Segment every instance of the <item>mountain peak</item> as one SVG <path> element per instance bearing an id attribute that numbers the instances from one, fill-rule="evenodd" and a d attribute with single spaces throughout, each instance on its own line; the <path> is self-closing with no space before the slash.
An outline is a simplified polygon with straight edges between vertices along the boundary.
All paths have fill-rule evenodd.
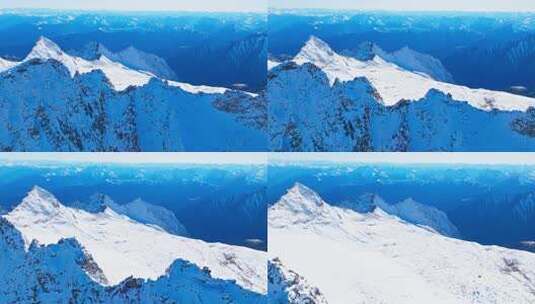
<path id="1" fill-rule="evenodd" d="M 310 62 L 318 64 L 325 64 L 331 61 L 331 58 L 337 54 L 330 48 L 330 47 L 327 43 L 320 39 L 312 35 L 297 55 L 293 60 L 299 64 L 306 62 Z"/>
<path id="2" fill-rule="evenodd" d="M 26 197 L 23 201 L 23 202 L 27 199 L 36 199 L 42 202 L 48 203 L 52 206 L 56 208 L 60 207 L 61 205 L 59 201 L 55 198 L 55 196 L 43 188 L 40 187 L 36 185 L 28 193 Z"/>
<path id="3" fill-rule="evenodd" d="M 35 216 L 43 216 L 50 217 L 55 215 L 59 213 L 62 206 L 60 202 L 55 198 L 53 194 L 42 188 L 38 186 L 34 186 L 32 189 L 15 209 L 13 212 L 17 211 L 21 211 L 25 214 L 31 214 Z"/>
<path id="4" fill-rule="evenodd" d="M 36 43 L 27 57 L 27 59 L 32 59 L 36 58 L 45 59 L 56 59 L 64 54 L 60 47 L 55 43 L 49 39 L 43 36 L 41 36 Z"/>
<path id="5" fill-rule="evenodd" d="M 279 201 L 270 208 L 272 210 L 277 212 L 270 212 L 270 220 L 274 223 L 278 221 L 278 219 L 271 219 L 271 216 L 278 217 L 278 213 L 282 212 L 283 216 L 279 219 L 284 223 L 288 222 L 288 217 L 296 220 L 293 222 L 307 222 L 319 216 L 323 213 L 325 203 L 318 194 L 309 188 L 297 182 L 293 187 L 289 189 L 285 195 L 283 195 Z"/>
<path id="6" fill-rule="evenodd" d="M 324 203 L 320 196 L 314 191 L 311 189 L 300 183 L 296 182 L 293 187 L 288 190 L 287 195 L 290 195 L 295 198 L 303 199 L 307 201 L 312 203 L 317 206 L 322 206 Z"/>

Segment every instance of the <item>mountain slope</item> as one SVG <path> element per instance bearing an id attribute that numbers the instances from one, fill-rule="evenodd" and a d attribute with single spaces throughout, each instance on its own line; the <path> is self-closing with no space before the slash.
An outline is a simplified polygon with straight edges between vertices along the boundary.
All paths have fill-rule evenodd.
<path id="1" fill-rule="evenodd" d="M 164 79 L 176 79 L 176 75 L 164 59 L 152 54 L 141 51 L 132 46 L 130 46 L 118 52 L 113 52 L 109 50 L 101 43 L 94 42 L 88 44 L 80 51 L 71 51 L 70 54 L 75 54 L 88 60 L 95 60 L 103 56 L 113 61 L 118 62 L 130 68 L 137 70 L 145 71 Z"/>
<path id="2" fill-rule="evenodd" d="M 109 208 L 98 214 L 94 214 L 64 206 L 49 193 L 36 186 L 18 206 L 4 217 L 22 233 L 27 248 L 33 240 L 45 245 L 54 244 L 64 238 L 75 238 L 92 256 L 103 272 L 109 284 L 116 285 L 130 276 L 154 280 L 166 273 L 167 268 L 178 258 L 196 264 L 199 268 L 208 267 L 213 277 L 228 280 L 235 280 L 241 287 L 265 294 L 266 288 L 265 284 L 266 270 L 264 253 L 245 248 L 215 243 L 208 243 L 169 234 L 161 230 L 136 222 L 125 216 L 118 214 Z"/>
<path id="3" fill-rule="evenodd" d="M 380 48 L 377 44 L 369 42 L 362 42 L 357 48 L 349 50 L 343 52 L 343 54 L 362 61 L 374 60 L 375 55 L 386 61 L 394 64 L 408 71 L 417 72 L 422 73 L 436 80 L 443 82 L 453 83 L 453 77 L 442 64 L 439 60 L 430 55 L 424 54 L 413 50 L 406 46 L 393 52 L 387 52 Z"/>
<path id="4" fill-rule="evenodd" d="M 227 281 L 212 278 L 208 269 L 201 269 L 185 260 L 177 260 L 169 268 L 166 273 L 156 280 L 148 280 L 129 278 L 114 286 L 104 286 L 107 282 L 104 274 L 88 252 L 74 239 L 62 239 L 56 244 L 43 246 L 33 242 L 26 252 L 23 238 L 19 231 L 4 218 L 0 218 L 0 273 L 4 281 L 0 289 L 0 302 L 5 303 L 28 303 L 32 302 L 47 303 L 162 303 L 162 301 L 174 301 L 192 303 L 228 303 L 234 301 L 241 303 L 264 303 L 263 296 L 239 287 L 234 281 Z"/>
<path id="5" fill-rule="evenodd" d="M 270 145 L 272 151 L 532 151 L 535 147 L 535 111 L 531 106 L 535 104 L 533 99 L 501 92 L 475 90 L 439 82 L 418 74 L 405 71 L 391 64 L 377 61 L 363 62 L 336 54 L 325 43 L 313 38 L 293 61 L 283 63 L 271 69 L 268 76 L 269 127 Z"/>
<path id="6" fill-rule="evenodd" d="M 16 65 L 18 63 L 16 62 L 7 60 L 0 57 L 0 72 L 1 72 L 10 68 Z"/>
<path id="7" fill-rule="evenodd" d="M 296 185 L 269 210 L 269 242 L 271 258 L 279 258 L 290 268 L 306 278 L 308 282 L 322 291 L 328 303 L 449 303 L 463 304 L 504 303 L 527 304 L 535 301 L 535 254 L 463 241 L 446 237 L 432 231 L 409 224 L 378 209 L 372 213 L 364 214 L 328 205 L 313 191 L 301 185 Z"/>
<path id="8" fill-rule="evenodd" d="M 444 212 L 431 206 L 425 205 L 409 198 L 394 204 L 389 204 L 380 197 L 374 194 L 365 194 L 353 201 L 344 202 L 338 206 L 351 209 L 361 213 L 373 212 L 377 207 L 389 214 L 416 225 L 420 225 L 428 227 L 443 235 L 453 237 L 460 237 L 459 231 Z"/>
<path id="9" fill-rule="evenodd" d="M 496 109 L 505 110 L 524 110 L 535 105 L 535 99 L 503 92 L 469 88 L 437 81 L 419 74 L 406 71 L 393 64 L 386 62 L 382 58 L 375 57 L 371 62 L 364 62 L 337 54 L 324 42 L 316 38 L 312 37 L 295 57 L 293 61 L 300 65 L 307 63 L 311 63 L 322 69 L 327 75 L 331 84 L 337 79 L 341 81 L 349 81 L 359 77 L 367 78 L 377 91 L 384 105 L 394 105 L 403 100 L 410 100 L 415 101 L 423 98 L 430 89 L 436 89 L 451 95 L 454 100 L 465 101 L 477 108 L 489 110 L 486 106 L 488 100 L 493 100 Z"/>
<path id="10" fill-rule="evenodd" d="M 266 149 L 265 127 L 266 110 L 263 98 L 249 93 L 161 80 L 148 73 L 135 71 L 102 57 L 96 61 L 90 61 L 65 54 L 49 40 L 41 39 L 25 61 L 8 70 L 0 73 L 0 125 L 0 150 L 5 151 L 229 151 L 257 151 Z"/>
<path id="11" fill-rule="evenodd" d="M 89 202 L 78 202 L 68 205 L 71 207 L 88 211 L 88 212 L 95 213 L 103 212 L 108 207 L 118 214 L 124 215 L 140 223 L 156 226 L 172 234 L 183 236 L 188 236 L 188 232 L 181 222 L 178 220 L 173 212 L 163 207 L 146 202 L 140 199 L 139 198 L 131 202 L 124 204 L 119 204 L 115 202 L 108 196 L 100 193 L 96 193 L 90 197 Z"/>

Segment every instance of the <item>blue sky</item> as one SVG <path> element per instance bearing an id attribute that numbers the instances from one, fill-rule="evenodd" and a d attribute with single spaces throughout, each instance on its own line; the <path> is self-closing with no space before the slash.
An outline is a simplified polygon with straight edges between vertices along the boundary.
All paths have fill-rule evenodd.
<path id="1" fill-rule="evenodd" d="M 84 0 L 0 0 L 0 8 L 47 8 L 56 9 L 109 10 L 142 11 L 199 11 L 240 12 L 249 11 L 261 12 L 267 10 L 267 0 L 171 0 L 90 0 L 92 1 Z"/>
<path id="2" fill-rule="evenodd" d="M 535 0 L 402 0 L 322 0 L 269 0 L 269 6 L 273 8 L 316 8 L 339 9 L 387 10 L 416 11 L 424 10 L 445 11 L 535 11 Z"/>

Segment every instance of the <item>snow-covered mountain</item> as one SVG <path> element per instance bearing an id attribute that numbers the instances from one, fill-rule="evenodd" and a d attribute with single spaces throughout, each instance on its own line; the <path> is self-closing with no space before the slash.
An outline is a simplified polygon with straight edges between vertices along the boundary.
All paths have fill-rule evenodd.
<path id="1" fill-rule="evenodd" d="M 455 237 L 460 237 L 460 234 L 456 226 L 452 223 L 444 212 L 434 207 L 423 204 L 416 201 L 411 198 L 408 198 L 400 202 L 393 204 L 388 204 L 380 196 L 373 194 L 365 194 L 360 196 L 355 200 L 351 201 L 347 201 L 340 204 L 338 206 L 355 210 L 360 213 L 372 212 L 379 208 L 388 214 L 396 216 L 403 220 L 416 225 L 426 226 L 446 236 Z"/>
<path id="2" fill-rule="evenodd" d="M 153 74 L 161 78 L 171 80 L 176 79 L 176 75 L 164 59 L 156 55 L 141 51 L 132 46 L 130 46 L 118 52 L 113 52 L 106 48 L 103 44 L 97 42 L 93 42 L 86 45 L 82 50 L 69 52 L 69 54 L 73 54 L 88 60 L 96 60 L 103 56 L 115 62 L 121 63 L 127 67 L 137 70 L 145 71 Z"/>
<path id="3" fill-rule="evenodd" d="M 361 214 L 349 209 L 334 207 L 326 203 L 314 191 L 298 184 L 289 190 L 269 211 L 269 254 L 271 259 L 278 258 L 288 267 L 306 279 L 309 284 L 318 288 L 328 303 L 397 303 L 434 303 L 469 304 L 504 303 L 527 304 L 535 301 L 535 254 L 493 246 L 486 246 L 443 236 L 431 230 L 410 224 L 377 208 L 374 212 Z"/>
<path id="4" fill-rule="evenodd" d="M 226 151 L 254 151 L 266 149 L 266 108 L 264 98 L 250 93 L 220 88 L 192 85 L 161 79 L 148 72 L 133 70 L 104 56 L 92 61 L 66 54 L 50 40 L 41 38 L 25 60 L 0 73 L 0 130 L 0 150 L 7 151 Z"/>
<path id="5" fill-rule="evenodd" d="M 335 53 L 327 44 L 316 38 L 311 38 L 294 59 L 272 68 L 268 75 L 269 128 L 271 149 L 277 151 L 532 151 L 535 147 L 535 99 L 503 92 L 469 88 L 437 81 L 424 75 L 405 70 L 376 56 L 372 61 L 362 61 Z"/>
<path id="6" fill-rule="evenodd" d="M 179 220 L 178 220 L 173 212 L 163 207 L 146 202 L 139 198 L 131 202 L 124 204 L 119 204 L 115 202 L 107 195 L 100 193 L 93 194 L 88 202 L 76 202 L 69 207 L 85 210 L 92 213 L 96 213 L 103 212 L 106 208 L 110 208 L 115 212 L 126 216 L 138 222 L 160 228 L 172 234 L 183 236 L 188 236 L 187 230 Z"/>
<path id="7" fill-rule="evenodd" d="M 5 303 L 121 303 L 161 303 L 165 302 L 190 303 L 228 303 L 232 301 L 240 303 L 265 303 L 264 296 L 236 285 L 234 281 L 217 279 L 212 277 L 208 268 L 201 268 L 184 260 L 178 259 L 168 268 L 165 274 L 155 280 L 138 279 L 130 277 L 116 285 L 108 286 L 105 275 L 89 253 L 74 239 L 62 239 L 58 243 L 45 246 L 33 242 L 26 250 L 23 236 L 13 225 L 4 218 L 0 218 L 0 273 L 4 281 L 0 289 L 0 302 Z"/>
<path id="8" fill-rule="evenodd" d="M 267 274 L 265 253 L 247 248 L 216 243 L 209 243 L 170 234 L 158 228 L 137 222 L 127 216 L 121 215 L 108 208 L 99 214 L 63 206 L 53 195 L 36 186 L 16 208 L 4 216 L 21 234 L 26 252 L 32 252 L 37 244 L 52 246 L 59 243 L 64 239 L 74 238 L 99 268 L 99 284 L 107 286 L 114 286 L 131 277 L 144 280 L 152 280 L 156 284 L 164 284 L 164 282 L 158 283 L 161 277 L 167 275 L 172 277 L 174 272 L 184 271 L 185 266 L 192 276 L 204 276 L 194 269 L 207 269 L 213 279 L 232 280 L 241 288 L 260 294 L 267 293 L 266 278 Z M 188 263 L 175 262 L 180 259 Z M 190 267 L 189 263 L 196 265 Z M 173 263 L 178 264 L 171 267 Z"/>
<path id="9" fill-rule="evenodd" d="M 393 52 L 387 52 L 380 48 L 377 44 L 370 42 L 363 42 L 354 49 L 342 51 L 342 54 L 355 58 L 361 61 L 366 61 L 373 60 L 377 56 L 386 61 L 394 64 L 408 71 L 417 72 L 422 73 L 436 80 L 444 82 L 453 83 L 453 77 L 447 70 L 439 60 L 430 55 L 421 53 L 411 49 L 406 46 Z"/>

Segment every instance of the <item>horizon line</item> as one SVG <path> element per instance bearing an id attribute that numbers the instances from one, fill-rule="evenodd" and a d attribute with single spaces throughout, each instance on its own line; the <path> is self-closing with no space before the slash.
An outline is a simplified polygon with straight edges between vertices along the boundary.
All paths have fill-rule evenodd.
<path id="1" fill-rule="evenodd" d="M 144 165 L 155 164 L 153 165 L 163 164 L 170 165 L 175 164 L 221 165 L 262 165 L 266 163 L 267 159 L 267 153 L 261 152 L 200 152 L 196 153 L 180 152 L 78 152 L 74 153 L 66 152 L 11 152 L 7 153 L 0 153 L 0 166 L 27 163 L 72 163 L 103 164 Z"/>
<path id="2" fill-rule="evenodd" d="M 168 14 L 177 13 L 224 13 L 222 14 L 244 13 L 263 14 L 268 12 L 268 9 L 264 10 L 200 10 L 194 9 L 190 10 L 186 9 L 179 10 L 171 9 L 159 9 L 155 10 L 149 9 L 134 9 L 130 10 L 109 8 L 45 8 L 37 7 L 33 8 L 27 7 L 0 7 L 0 11 L 46 11 L 69 12 L 103 12 L 126 13 L 170 13 Z"/>
<path id="3" fill-rule="evenodd" d="M 268 11 L 316 11 L 339 12 L 383 12 L 406 13 L 507 13 L 524 14 L 535 13 L 535 8 L 531 10 L 521 10 L 517 11 L 511 10 L 475 10 L 443 9 L 413 9 L 409 10 L 399 9 L 373 8 L 361 8 L 363 9 L 355 8 L 322 8 L 306 7 L 294 8 L 268 7 Z"/>

